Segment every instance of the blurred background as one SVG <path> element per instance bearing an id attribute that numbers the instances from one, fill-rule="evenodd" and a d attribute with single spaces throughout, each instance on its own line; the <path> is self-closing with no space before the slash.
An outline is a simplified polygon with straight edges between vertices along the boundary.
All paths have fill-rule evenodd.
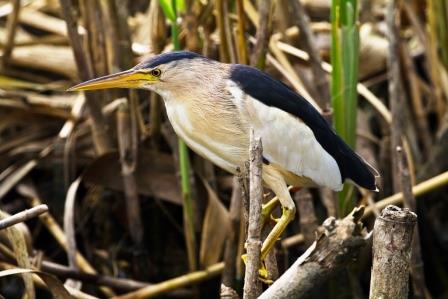
<path id="1" fill-rule="evenodd" d="M 13 0 L 0 2 L 0 218 L 40 204 L 47 204 L 50 212 L 0 232 L 0 269 L 35 268 L 54 275 L 58 281 L 46 287 L 35 275 L 0 277 L 0 293 L 5 298 L 21 298 L 25 290 L 29 298 L 50 298 L 62 281 L 76 298 L 107 298 L 153 285 L 153 295 L 162 298 L 219 298 L 221 282 L 241 292 L 245 267 L 239 256 L 244 253 L 245 226 L 240 181 L 189 151 L 179 142 L 167 120 L 162 98 L 146 91 L 116 90 L 71 94 L 65 89 L 82 81 L 130 68 L 146 57 L 178 49 L 186 49 L 223 62 L 250 64 L 281 80 L 313 103 L 351 146 L 381 173 L 380 192 L 371 193 L 348 186 L 337 196 L 328 190 L 301 190 L 293 195 L 298 208 L 297 216 L 276 248 L 277 276 L 285 271 L 315 239 L 315 232 L 328 216 L 344 217 L 357 205 L 366 205 L 364 224 L 371 231 L 376 214 L 389 203 L 403 204 L 417 212 L 419 237 L 413 246 L 411 290 L 413 298 L 448 298 L 448 194 L 445 186 L 448 182 L 448 4 L 443 0 L 159 0 Z M 314 298 L 368 298 L 371 261 L 371 244 L 363 249 L 355 263 L 315 292 Z M 206 269 L 184 284 L 172 283 L 162 291 L 157 284 L 170 279 Z M 266 190 L 266 201 L 273 196 Z"/>

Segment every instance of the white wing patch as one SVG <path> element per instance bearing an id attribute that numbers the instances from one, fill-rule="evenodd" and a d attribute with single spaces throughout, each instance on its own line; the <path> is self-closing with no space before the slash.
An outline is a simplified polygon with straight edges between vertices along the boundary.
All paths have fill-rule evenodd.
<path id="1" fill-rule="evenodd" d="M 229 91 L 234 97 L 236 105 L 240 108 L 241 116 L 247 118 L 247 122 L 253 126 L 255 133 L 262 137 L 263 149 L 263 154 L 270 162 L 274 163 L 299 176 L 303 176 L 309 178 L 319 185 L 327 186 L 337 191 L 341 190 L 343 186 L 340 170 L 335 160 L 320 144 L 315 137 L 311 129 L 303 122 L 298 118 L 280 109 L 268 106 L 246 94 L 235 84 L 229 80 L 228 87 Z"/>

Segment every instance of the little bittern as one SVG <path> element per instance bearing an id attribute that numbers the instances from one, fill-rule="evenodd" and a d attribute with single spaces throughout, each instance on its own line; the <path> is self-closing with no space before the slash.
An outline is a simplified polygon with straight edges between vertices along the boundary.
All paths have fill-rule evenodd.
<path id="1" fill-rule="evenodd" d="M 279 81 L 253 67 L 242 65 L 221 63 L 190 52 L 181 51 L 158 55 L 148 59 L 129 70 L 91 80 L 72 87 L 70 90 L 90 90 L 110 88 L 140 88 L 154 91 L 163 97 L 168 117 L 175 131 L 193 151 L 231 173 L 236 173 L 237 168 L 242 168 L 248 159 L 249 139 L 250 128 L 254 129 L 255 134 L 261 137 L 263 144 L 263 161 L 262 175 L 264 184 L 275 193 L 283 209 L 282 215 L 262 245 L 261 257 L 264 259 L 295 214 L 295 206 L 286 185 L 301 187 L 325 186 L 340 192 L 346 179 L 359 186 L 371 190 L 377 190 L 376 183 L 377 172 L 359 156 L 339 137 L 328 123 L 312 105 L 301 96 Z M 270 205 L 266 209 L 272 210 Z"/>

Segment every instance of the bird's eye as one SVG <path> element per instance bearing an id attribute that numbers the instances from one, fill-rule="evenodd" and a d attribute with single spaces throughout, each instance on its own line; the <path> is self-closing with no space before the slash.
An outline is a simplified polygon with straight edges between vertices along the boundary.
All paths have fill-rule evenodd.
<path id="1" fill-rule="evenodd" d="M 151 70 L 150 74 L 155 77 L 159 77 L 161 74 L 161 70 L 159 69 L 155 69 Z"/>

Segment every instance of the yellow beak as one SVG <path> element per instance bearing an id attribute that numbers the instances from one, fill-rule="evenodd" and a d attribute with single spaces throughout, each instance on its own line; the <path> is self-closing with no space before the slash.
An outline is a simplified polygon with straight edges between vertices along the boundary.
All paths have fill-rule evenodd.
<path id="1" fill-rule="evenodd" d="M 115 88 L 138 88 L 149 83 L 153 83 L 157 81 L 157 77 L 155 77 L 147 73 L 131 69 L 129 70 L 97 78 L 87 81 L 83 82 L 68 89 L 67 91 L 76 91 L 93 90 Z"/>

